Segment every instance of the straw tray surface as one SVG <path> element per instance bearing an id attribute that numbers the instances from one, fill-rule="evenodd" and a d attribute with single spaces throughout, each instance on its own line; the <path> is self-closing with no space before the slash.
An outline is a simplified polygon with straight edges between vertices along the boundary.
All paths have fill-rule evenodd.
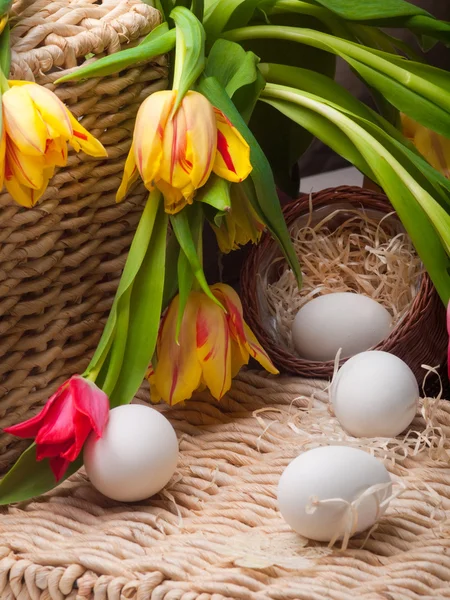
<path id="1" fill-rule="evenodd" d="M 424 399 L 412 427 L 413 432 L 406 439 L 362 440 L 346 437 L 328 410 L 328 396 L 324 381 L 269 377 L 250 371 L 241 373 L 227 397 L 220 404 L 201 394 L 181 408 L 161 407 L 176 429 L 180 443 L 180 456 L 177 473 L 162 494 L 136 505 L 111 502 L 96 492 L 81 471 L 58 489 L 38 500 L 4 509 L 0 519 L 0 599 L 5 600 L 123 599 L 156 600 L 360 600 L 436 598 L 450 598 L 450 470 L 448 466 L 450 423 L 450 404 L 440 400 Z M 361 447 L 383 460 L 400 490 L 375 530 L 353 538 L 346 550 L 309 542 L 290 530 L 277 511 L 276 488 L 283 469 L 298 454 L 312 447 L 338 442 Z"/>

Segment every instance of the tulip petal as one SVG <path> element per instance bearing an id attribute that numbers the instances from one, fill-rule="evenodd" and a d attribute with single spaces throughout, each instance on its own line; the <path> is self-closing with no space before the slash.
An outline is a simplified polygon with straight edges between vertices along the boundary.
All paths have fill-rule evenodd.
<path id="1" fill-rule="evenodd" d="M 61 386 L 48 400 L 41 411 L 33 417 L 23 422 L 10 427 L 4 428 L 4 432 L 11 434 L 24 439 L 36 437 L 42 424 L 53 404 L 56 400 L 60 392 Z"/>
<path id="2" fill-rule="evenodd" d="M 197 354 L 202 366 L 202 378 L 213 396 L 218 400 L 231 388 L 231 354 L 230 333 L 228 328 L 226 315 L 221 308 L 205 295 L 200 295 L 199 300 L 197 318 Z"/>
<path id="3" fill-rule="evenodd" d="M 40 189 L 36 190 L 25 186 L 20 183 L 16 177 L 11 174 L 11 173 L 7 168 L 6 172 L 5 185 L 8 192 L 17 203 L 28 208 L 32 208 L 40 199 L 46 190 L 51 173 L 50 174 L 46 168 L 43 173 L 44 179 L 43 184 Z"/>
<path id="4" fill-rule="evenodd" d="M 73 376 L 70 381 L 73 394 L 74 407 L 77 412 L 82 414 L 88 418 L 91 427 L 94 431 L 97 437 L 101 437 L 109 416 L 109 400 L 107 395 L 94 383 L 80 376 Z"/>
<path id="5" fill-rule="evenodd" d="M 45 421 L 42 424 L 36 436 L 35 440 L 37 445 L 44 444 L 50 444 L 55 445 L 64 443 L 75 438 L 75 425 L 74 421 L 75 411 L 72 391 L 70 381 L 67 387 L 62 390 L 46 415 Z"/>
<path id="6" fill-rule="evenodd" d="M 232 379 L 236 376 L 244 365 L 248 364 L 249 358 L 249 353 L 244 348 L 244 352 L 240 345 L 236 341 L 231 338 L 230 340 L 231 344 L 231 375 Z"/>
<path id="7" fill-rule="evenodd" d="M 152 364 L 150 364 L 145 377 L 149 383 L 150 389 L 150 401 L 153 405 L 159 403 L 162 399 L 156 386 L 155 381 L 155 372 Z"/>
<path id="8" fill-rule="evenodd" d="M 82 451 L 83 446 L 92 430 L 90 419 L 85 415 L 76 411 L 73 418 L 75 435 L 70 445 L 65 452 L 58 453 L 61 457 L 73 462 Z"/>
<path id="9" fill-rule="evenodd" d="M 99 140 L 98 140 L 86 130 L 72 114 L 68 109 L 66 113 L 72 126 L 73 134 L 69 141 L 69 142 L 76 151 L 82 151 L 91 156 L 98 158 L 102 158 L 107 157 L 107 152 L 106 150 Z"/>
<path id="10" fill-rule="evenodd" d="M 68 451 L 73 443 L 73 441 L 70 437 L 68 440 L 55 444 L 50 444 L 42 443 L 37 446 L 36 451 L 36 458 L 38 461 L 42 460 L 46 458 L 51 458 L 56 456 L 60 456 L 64 453 Z"/>
<path id="11" fill-rule="evenodd" d="M 244 325 L 247 341 L 246 345 L 249 352 L 251 356 L 259 362 L 264 369 L 270 373 L 275 374 L 279 374 L 279 372 L 273 364 L 269 357 L 265 351 L 259 343 L 257 339 L 251 330 L 245 322 Z"/>
<path id="12" fill-rule="evenodd" d="M 58 166 L 62 167 L 67 165 L 68 152 L 67 143 L 63 138 L 59 137 L 53 139 L 49 142 L 48 147 L 46 151 L 44 159 L 47 166 Z"/>
<path id="13" fill-rule="evenodd" d="M 163 143 L 164 133 L 169 116 L 175 102 L 176 96 L 176 92 L 172 90 L 166 90 L 155 92 L 144 101 L 139 109 L 135 124 L 134 135 L 134 150 L 136 163 L 144 183 L 149 190 L 153 189 L 154 185 L 154 181 L 160 169 L 163 150 Z"/>
<path id="14" fill-rule="evenodd" d="M 229 321 L 229 325 L 233 339 L 239 343 L 245 344 L 246 340 L 246 336 L 244 328 L 243 311 L 242 304 L 238 295 L 232 287 L 222 283 L 218 283 L 210 287 L 213 293 L 225 307 L 228 313 Z"/>
<path id="15" fill-rule="evenodd" d="M 58 135 L 63 136 L 65 140 L 69 140 L 73 134 L 72 125 L 69 116 L 69 112 L 65 106 L 53 92 L 46 88 L 37 84 L 31 82 L 24 88 L 31 98 L 36 108 L 40 114 L 44 122 L 52 127 Z"/>
<path id="16" fill-rule="evenodd" d="M 172 405 L 190 398 L 200 383 L 202 371 L 196 352 L 196 329 L 197 303 L 191 293 L 186 305 L 179 335 L 179 344 L 176 343 L 176 331 L 179 300 L 178 296 L 171 302 L 160 329 L 157 352 L 158 358 L 158 363 L 155 369 L 154 383 L 162 399 L 169 404 Z"/>
<path id="17" fill-rule="evenodd" d="M 39 190 L 43 186 L 44 176 L 43 172 L 44 168 L 44 157 L 31 156 L 20 152 L 19 148 L 8 138 L 6 144 L 6 160 L 8 164 L 8 169 L 21 185 L 35 190 Z"/>
<path id="18" fill-rule="evenodd" d="M 250 149 L 247 143 L 240 133 L 220 110 L 213 108 L 216 116 L 217 132 L 217 150 L 213 170 L 217 175 L 231 182 L 239 182 L 245 179 L 253 169 L 250 160 Z"/>
<path id="19" fill-rule="evenodd" d="M 61 479 L 67 470 L 71 462 L 67 460 L 60 457 L 54 457 L 49 460 L 50 467 L 54 475 L 57 482 Z"/>
<path id="20" fill-rule="evenodd" d="M 159 178 L 166 182 L 178 190 L 189 190 L 192 195 L 195 190 L 191 181 L 191 177 L 192 163 L 188 159 L 186 153 L 187 148 L 186 127 L 186 119 L 183 103 L 172 118 L 167 121 L 164 131 L 161 162 L 159 170 Z"/>
<path id="21" fill-rule="evenodd" d="M 188 199 L 185 198 L 180 190 L 174 187 L 162 180 L 156 182 L 156 187 L 160 190 L 164 197 L 165 211 L 170 214 L 175 214 L 179 212 L 188 204 L 193 204 L 193 195 Z"/>
<path id="22" fill-rule="evenodd" d="M 121 202 L 127 195 L 130 189 L 133 184 L 137 179 L 139 175 L 135 159 L 134 146 L 133 144 L 131 147 L 125 163 L 123 176 L 122 181 L 118 190 L 116 194 L 116 202 Z"/>
<path id="23" fill-rule="evenodd" d="M 182 103 L 185 117 L 186 133 L 186 158 L 185 163 L 190 166 L 190 177 L 193 188 L 196 189 L 204 185 L 210 176 L 214 162 L 217 143 L 217 126 L 213 107 L 209 101 L 200 93 L 193 91 L 189 91 L 185 96 Z"/>
<path id="24" fill-rule="evenodd" d="M 10 136 L 21 152 L 34 156 L 39 156 L 44 154 L 46 149 L 47 133 L 47 129 L 45 124 L 26 90 L 27 86 L 10 87 L 2 96 L 5 131 Z"/>
<path id="25" fill-rule="evenodd" d="M 449 140 L 442 136 L 421 126 L 418 129 L 413 140 L 417 149 L 434 168 L 442 173 L 445 177 L 450 178 L 450 140 Z"/>

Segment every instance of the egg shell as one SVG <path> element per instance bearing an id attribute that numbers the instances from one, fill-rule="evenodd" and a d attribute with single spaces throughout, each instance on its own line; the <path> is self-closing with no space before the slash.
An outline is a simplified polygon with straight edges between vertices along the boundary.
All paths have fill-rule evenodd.
<path id="1" fill-rule="evenodd" d="M 373 347 L 387 337 L 391 329 L 392 318 L 389 312 L 381 305 L 374 300 L 361 294 L 351 293 L 333 293 L 318 297 L 310 301 L 299 310 L 293 322 L 292 329 L 292 340 L 296 350 L 301 357 L 313 361 L 327 361 L 334 360 L 338 351 L 342 347 L 342 357 L 349 357 Z"/>
<path id="2" fill-rule="evenodd" d="M 118 501 L 131 502 L 145 499 L 159 492 L 170 480 L 176 469 L 178 457 L 178 442 L 174 429 L 168 420 L 155 409 L 142 405 L 124 405 L 110 410 L 109 419 L 101 438 L 97 439 L 92 433 L 85 444 L 84 455 L 84 463 L 87 474 L 95 488 L 108 497 Z"/>
<path id="3" fill-rule="evenodd" d="M 416 378 L 407 364 L 395 355 L 380 351 L 367 351 L 350 358 L 340 369 L 331 387 L 331 400 L 334 412 L 342 427 L 350 434 L 356 437 L 396 437 L 408 427 L 416 415 L 420 393 Z"/>
<path id="4" fill-rule="evenodd" d="M 375 485 L 381 484 L 382 488 L 375 491 L 362 498 L 357 507 L 357 520 L 351 534 L 363 531 L 372 526 L 386 509 L 387 505 L 378 510 L 379 504 L 388 498 L 393 493 L 390 475 L 381 462 L 362 450 L 345 446 L 324 446 L 307 451 L 296 458 L 287 466 L 280 479 L 278 489 L 278 501 L 280 512 L 288 524 L 297 532 L 303 536 L 313 540 L 328 542 L 336 536 L 343 537 L 345 526 L 352 522 L 352 512 L 347 504 L 337 499 L 353 502 L 365 491 Z M 331 500 L 335 501 L 317 505 L 314 511 L 309 510 L 315 497 L 320 501 Z"/>

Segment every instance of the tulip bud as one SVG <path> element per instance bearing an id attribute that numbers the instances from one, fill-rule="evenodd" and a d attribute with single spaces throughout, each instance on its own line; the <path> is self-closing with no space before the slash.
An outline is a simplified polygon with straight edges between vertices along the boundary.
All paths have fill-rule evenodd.
<path id="1" fill-rule="evenodd" d="M 22 438 L 34 438 L 36 445 L 36 456 L 37 460 L 49 459 L 50 467 L 55 476 L 56 481 L 60 480 L 69 466 L 79 455 L 87 438 L 92 431 L 100 438 L 108 419 L 109 409 L 109 401 L 107 395 L 92 382 L 78 375 L 74 375 L 62 385 L 48 401 L 40 413 L 27 421 L 5 429 L 4 431 Z"/>

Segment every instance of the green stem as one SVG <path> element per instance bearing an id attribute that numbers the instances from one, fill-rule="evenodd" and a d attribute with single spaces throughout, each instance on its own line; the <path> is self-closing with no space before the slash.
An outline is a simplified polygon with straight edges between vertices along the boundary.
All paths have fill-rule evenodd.
<path id="1" fill-rule="evenodd" d="M 240 43 L 245 40 L 256 39 L 281 39 L 300 43 L 341 56 L 344 60 L 348 57 L 356 60 L 390 77 L 397 82 L 429 99 L 439 98 L 440 104 L 450 109 L 450 97 L 448 98 L 442 93 L 442 89 L 429 81 L 422 78 L 374 53 L 360 45 L 334 36 L 329 34 L 310 29 L 284 26 L 261 25 L 239 28 L 223 33 L 223 38 Z"/>
<path id="2" fill-rule="evenodd" d="M 302 14 L 314 17 L 326 25 L 328 29 L 337 35 L 345 39 L 355 40 L 348 27 L 347 23 L 325 8 L 320 6 L 310 4 L 301 0 L 280 0 L 274 4 L 272 8 L 267 11 L 269 15 L 272 14 Z"/>
<path id="3" fill-rule="evenodd" d="M 2 94 L 9 90 L 10 88 L 8 81 L 4 74 L 2 70 L 0 68 L 0 91 Z"/>

